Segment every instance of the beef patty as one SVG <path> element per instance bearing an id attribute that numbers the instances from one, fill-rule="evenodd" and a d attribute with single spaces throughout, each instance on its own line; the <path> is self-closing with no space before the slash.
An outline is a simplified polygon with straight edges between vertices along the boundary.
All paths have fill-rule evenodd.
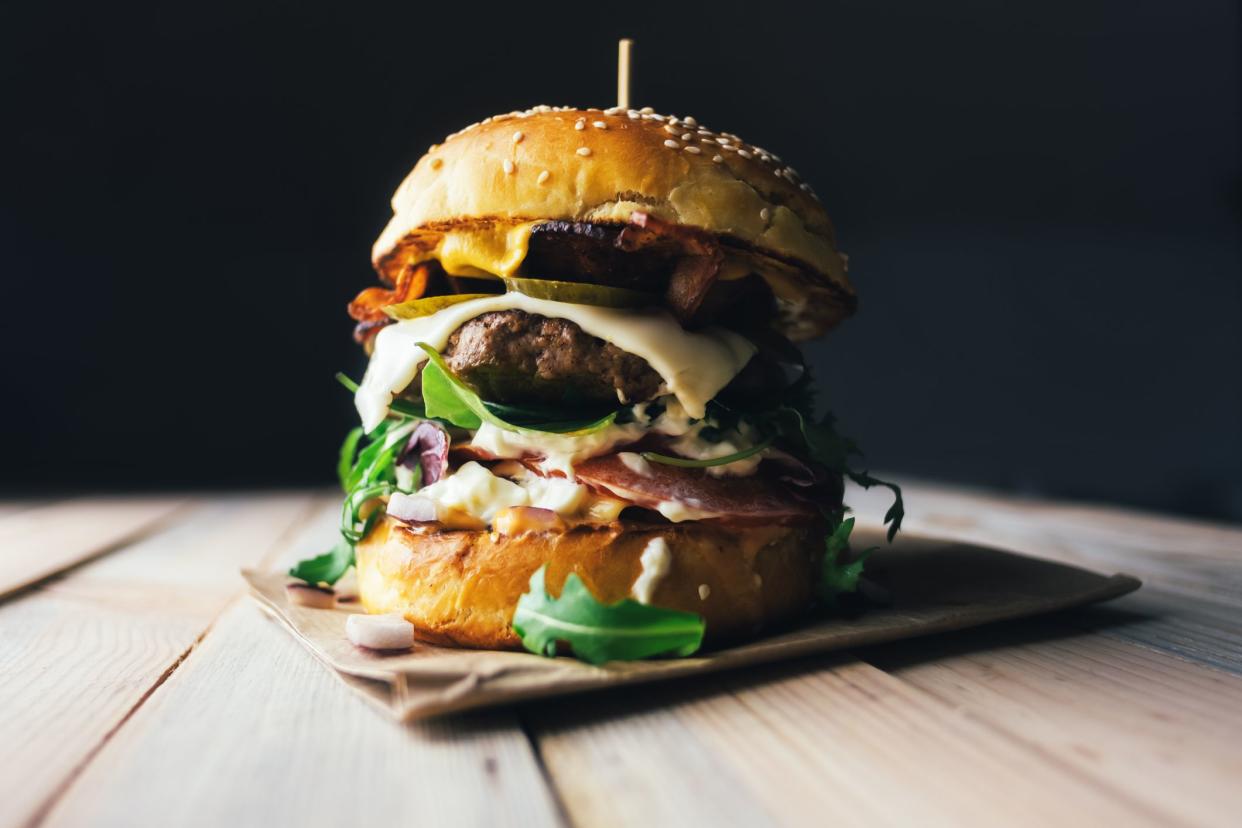
<path id="1" fill-rule="evenodd" d="M 450 337 L 442 353 L 451 371 L 485 400 L 509 404 L 530 404 L 611 405 L 646 401 L 659 395 L 662 379 L 644 360 L 582 330 L 574 321 L 550 318 L 517 310 L 488 312 L 463 324 Z M 782 389 L 793 380 L 786 364 L 778 365 L 773 350 L 756 336 L 760 351 L 725 390 L 725 394 L 761 394 Z M 408 393 L 418 393 L 421 376 Z M 785 343 L 796 359 L 797 351 Z"/>
<path id="2" fill-rule="evenodd" d="M 606 403 L 643 401 L 657 396 L 662 380 L 646 361 L 586 332 L 569 320 L 549 318 L 516 310 L 489 312 L 465 323 L 450 336 L 444 355 L 451 370 L 485 400 L 506 403 Z"/>

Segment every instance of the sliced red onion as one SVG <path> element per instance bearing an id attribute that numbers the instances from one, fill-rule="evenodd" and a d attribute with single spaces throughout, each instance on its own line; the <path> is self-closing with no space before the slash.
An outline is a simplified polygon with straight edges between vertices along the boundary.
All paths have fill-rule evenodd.
<path id="1" fill-rule="evenodd" d="M 827 478 L 826 472 L 821 465 L 808 463 L 780 449 L 770 448 L 763 460 L 779 467 L 778 479 L 799 487 L 810 487 L 824 482 Z"/>
<path id="2" fill-rule="evenodd" d="M 413 523 L 429 522 L 437 520 L 437 511 L 434 501 L 416 494 L 406 494 L 398 492 L 392 494 L 389 500 L 386 511 L 388 515 L 402 521 Z"/>
<path id="3" fill-rule="evenodd" d="M 417 464 L 421 469 L 421 486 L 430 485 L 443 477 L 447 471 L 450 440 L 448 432 L 437 423 L 430 421 L 421 421 L 410 435 L 406 446 L 398 459 L 398 463 L 412 470 Z"/>
<path id="4" fill-rule="evenodd" d="M 378 615 L 352 614 L 346 619 L 346 634 L 351 643 L 367 649 L 390 651 L 411 649 L 414 644 L 414 626 L 399 614 Z"/>

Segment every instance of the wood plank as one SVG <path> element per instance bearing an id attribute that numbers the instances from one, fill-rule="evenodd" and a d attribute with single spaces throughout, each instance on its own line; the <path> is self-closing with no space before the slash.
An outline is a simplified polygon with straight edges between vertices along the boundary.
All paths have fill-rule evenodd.
<path id="1" fill-rule="evenodd" d="M 242 585 L 237 568 L 257 563 L 305 517 L 313 501 L 307 496 L 235 497 L 198 506 L 135 545 L 87 564 L 63 577 L 27 591 L 0 606 L 0 800 L 5 803 L 3 822 L 22 825 L 35 818 L 100 744 L 188 650 Z"/>
<path id="2" fill-rule="evenodd" d="M 49 814 L 48 826 L 128 826 L 137 824 L 204 825 L 556 825 L 559 817 L 527 739 L 509 713 L 476 715 L 401 727 L 372 709 L 247 600 L 233 605 L 186 661 L 107 745 Z"/>
<path id="3" fill-rule="evenodd" d="M 1242 530 L 1186 519 L 1148 515 L 1110 507 L 1094 507 L 1019 500 L 915 483 L 906 485 L 909 530 L 966 542 L 994 545 L 1103 572 L 1123 571 L 1144 579 L 1144 589 L 1109 605 L 1110 611 L 1129 614 L 1125 625 L 1109 625 L 1101 634 L 1125 639 L 1209 666 L 1242 674 Z M 877 523 L 888 503 L 884 491 L 851 489 L 847 497 L 865 524 Z"/>
<path id="4" fill-rule="evenodd" d="M 1242 529 L 1182 518 L 1152 515 L 1111 507 L 1050 503 L 913 483 L 905 485 L 907 497 L 907 528 L 937 536 L 1010 548 L 1097 570 L 1126 571 L 1162 588 L 1215 598 L 1242 608 Z M 862 522 L 876 523 L 888 503 L 884 490 L 864 490 L 851 486 L 846 499 L 858 512 Z"/>
<path id="5" fill-rule="evenodd" d="M 1242 808 L 1242 754 L 1237 747 L 1242 738 L 1242 679 L 1114 638 L 1080 632 L 1062 619 L 1044 620 L 881 646 L 864 652 L 866 660 L 997 730 L 1018 739 L 1084 775 L 1106 783 L 1158 811 L 1196 825 L 1234 825 Z"/>
<path id="6" fill-rule="evenodd" d="M 857 660 L 819 659 L 686 686 L 645 688 L 528 708 L 524 714 L 572 821 L 585 826 L 626 825 L 645 815 L 700 821 L 702 814 L 729 824 L 956 825 L 1045 825 L 1064 821 L 1087 825 L 1114 819 L 1131 825 L 1161 824 L 1167 817 L 1129 798 L 1124 792 L 1097 783 L 1028 745 L 967 716 L 930 694 Z"/>
<path id="7" fill-rule="evenodd" d="M 19 509 L 0 518 L 0 599 L 75 565 L 107 552 L 150 531 L 188 503 L 185 498 L 167 497 L 117 498 L 85 497 L 29 509 Z"/>

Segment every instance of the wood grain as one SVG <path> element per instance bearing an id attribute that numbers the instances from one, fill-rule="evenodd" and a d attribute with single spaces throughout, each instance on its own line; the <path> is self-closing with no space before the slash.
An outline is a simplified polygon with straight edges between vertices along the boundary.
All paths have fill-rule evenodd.
<path id="1" fill-rule="evenodd" d="M 218 825 L 286 825 L 309 826 L 366 825 L 556 825 L 559 817 L 527 740 L 508 713 L 444 720 L 402 728 L 371 709 L 247 600 L 233 605 L 205 640 L 104 749 L 49 815 L 51 826 Z"/>
<path id="2" fill-rule="evenodd" d="M 67 568 L 104 553 L 152 529 L 187 503 L 185 498 L 91 498 L 76 499 L 28 509 L 18 509 L 0 516 L 0 599 Z"/>
<path id="3" fill-rule="evenodd" d="M 1082 775 L 1125 792 L 1168 821 L 1183 820 L 1201 825 L 1231 825 L 1242 810 L 1242 750 L 1242 678 L 1212 670 L 1132 643 L 1097 634 L 1083 633 L 1062 619 L 1046 620 L 934 638 L 925 642 L 883 646 L 866 652 L 865 658 L 873 664 Z M 1071 613 L 1089 617 L 1099 613 Z"/>
<path id="4" fill-rule="evenodd" d="M 1180 518 L 1158 517 L 1116 508 L 1052 503 L 981 494 L 915 483 L 906 485 L 909 529 L 956 540 L 981 542 L 1098 571 L 1123 571 L 1144 579 L 1143 590 L 1116 602 L 1112 609 L 1132 614 L 1128 624 L 1100 631 L 1104 635 L 1115 636 L 1209 666 L 1242 674 L 1242 530 Z M 876 524 L 887 505 L 886 494 L 877 490 L 864 491 L 853 487 L 846 495 L 864 524 Z"/>
<path id="5" fill-rule="evenodd" d="M 702 785 L 670 784 L 670 780 L 712 780 L 710 816 L 739 815 L 732 823 L 753 824 L 767 820 L 794 825 L 996 825 L 1001 814 L 1006 825 L 1091 824 L 1118 819 L 1132 825 L 1160 824 L 1160 818 L 1119 790 L 1100 786 L 976 720 L 918 688 L 854 659 L 839 659 L 756 671 L 748 678 L 728 676 L 712 687 L 636 689 L 625 697 L 530 708 L 527 720 L 574 824 L 597 826 L 633 824 L 634 817 L 652 811 L 671 818 L 699 814 L 690 821 L 703 823 L 706 798 Z M 667 750 L 670 739 L 683 745 L 677 752 Z"/>
<path id="6" fill-rule="evenodd" d="M 241 586 L 236 567 L 257 562 L 306 515 L 312 498 L 301 496 L 223 499 L 182 514 L 182 520 L 115 554 L 91 562 L 64 577 L 22 594 L 0 606 L 0 793 L 6 824 L 24 824 L 36 817 L 107 736 L 182 657 Z"/>

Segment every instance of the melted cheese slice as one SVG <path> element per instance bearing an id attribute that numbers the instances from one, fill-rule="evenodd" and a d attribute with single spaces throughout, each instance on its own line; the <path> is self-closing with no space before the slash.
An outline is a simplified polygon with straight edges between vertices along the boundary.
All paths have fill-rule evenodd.
<path id="1" fill-rule="evenodd" d="M 515 310 L 572 321 L 589 334 L 609 342 L 624 351 L 643 358 L 662 379 L 667 393 L 676 396 L 690 417 L 703 418 L 706 404 L 739 373 L 757 350 L 747 339 L 729 331 L 711 327 L 695 333 L 685 331 L 666 310 L 623 310 L 537 299 L 515 292 L 457 303 L 429 316 L 397 322 L 382 329 L 376 336 L 371 361 L 354 400 L 365 430 L 370 431 L 386 418 L 393 396 L 410 385 L 427 355 L 416 344 L 422 341 L 441 351 L 454 331 L 468 321 L 491 311 Z"/>
<path id="2" fill-rule="evenodd" d="M 448 274 L 456 276 L 491 277 L 499 276 L 506 277 L 513 275 L 527 255 L 530 238 L 535 222 L 528 222 L 505 228 L 493 228 L 469 231 L 460 230 L 447 233 L 441 239 L 432 258 L 437 259 Z"/>

